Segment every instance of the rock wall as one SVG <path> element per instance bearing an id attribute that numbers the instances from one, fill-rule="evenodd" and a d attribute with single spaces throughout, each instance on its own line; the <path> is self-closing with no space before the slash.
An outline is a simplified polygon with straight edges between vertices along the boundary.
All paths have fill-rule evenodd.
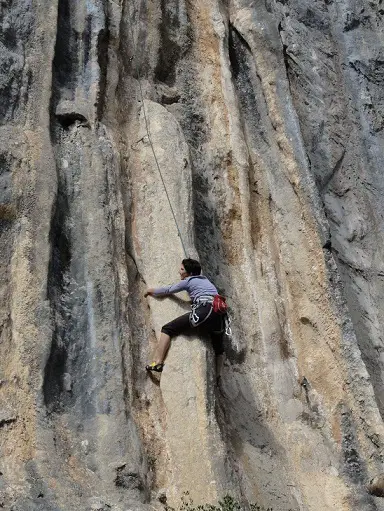
<path id="1" fill-rule="evenodd" d="M 15 511 L 46 510 L 141 510 L 177 504 L 187 490 L 196 504 L 213 503 L 231 493 L 246 510 L 251 502 L 276 511 L 384 510 L 384 502 L 366 492 L 369 480 L 383 471 L 384 428 L 383 287 L 383 155 L 384 101 L 383 8 L 381 0 L 366 1 L 248 0 L 4 0 L 0 6 L 0 260 L 0 507 Z M 185 297 L 159 300 L 142 297 L 146 288 L 177 281 L 177 271 L 184 254 L 162 178 L 188 255 L 200 258 L 205 272 L 229 298 L 233 320 L 233 339 L 227 343 L 221 386 L 215 387 L 214 358 L 209 341 L 193 336 L 174 340 L 161 379 L 148 377 L 143 369 L 156 344 L 162 324 L 189 308 Z"/>

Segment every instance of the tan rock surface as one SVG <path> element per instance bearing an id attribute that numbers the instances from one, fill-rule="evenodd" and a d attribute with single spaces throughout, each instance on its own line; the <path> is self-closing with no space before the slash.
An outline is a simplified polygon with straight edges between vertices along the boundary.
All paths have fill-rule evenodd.
<path id="1" fill-rule="evenodd" d="M 225 1 L 25 0 L 0 5 L 2 67 L 0 71 L 0 507 L 15 511 L 46 510 L 139 510 L 162 507 L 158 497 L 176 507 L 187 490 L 196 504 L 215 503 L 229 493 L 246 509 L 251 502 L 276 511 L 367 511 L 384 509 L 379 493 L 383 468 L 383 196 L 383 139 L 382 10 L 378 2 Z M 233 318 L 233 338 L 228 344 L 220 389 L 215 387 L 214 356 L 209 341 L 193 336 L 174 339 L 161 379 L 152 381 L 143 370 L 155 347 L 163 324 L 189 308 L 186 299 L 144 299 L 145 288 L 174 282 L 184 252 L 153 152 L 156 156 L 188 256 L 199 257 L 205 272 L 228 298 Z"/>

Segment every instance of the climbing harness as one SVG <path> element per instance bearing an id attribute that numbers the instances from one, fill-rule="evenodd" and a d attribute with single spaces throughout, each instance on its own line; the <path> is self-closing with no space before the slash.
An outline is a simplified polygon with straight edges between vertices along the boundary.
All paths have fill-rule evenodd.
<path id="1" fill-rule="evenodd" d="M 200 325 L 206 321 L 211 315 L 213 310 L 212 306 L 214 298 L 213 296 L 201 296 L 193 302 L 189 319 L 190 319 L 190 323 L 192 327 L 196 327 Z M 207 303 L 211 305 L 207 315 L 201 319 L 200 318 L 197 312 L 199 308 L 207 305 Z"/>
<path id="2" fill-rule="evenodd" d="M 161 180 L 169 205 L 176 227 L 180 240 L 185 257 L 188 258 L 188 256 L 179 227 L 176 217 L 167 189 L 156 154 L 154 148 L 150 133 L 149 125 L 144 102 L 144 96 L 139 75 L 139 70 L 137 60 L 135 65 L 137 78 L 141 99 L 146 131 L 150 145 L 156 164 Z M 135 48 L 134 41 L 134 36 L 133 29 L 131 21 L 131 14 L 129 4 L 128 7 L 128 18 L 129 31 L 131 39 L 132 48 Z M 134 60 L 134 56 L 130 56 L 130 61 Z"/>
<path id="3" fill-rule="evenodd" d="M 226 336 L 232 338 L 231 319 L 228 312 L 228 306 L 226 302 L 225 298 L 220 295 L 216 295 L 214 296 L 202 296 L 195 300 L 192 305 L 191 312 L 189 317 L 191 326 L 196 327 L 204 323 L 211 316 L 212 312 L 214 312 L 222 316 L 224 320 L 224 331 Z M 208 312 L 205 316 L 201 318 L 198 313 L 198 309 L 207 305 L 208 304 L 212 305 L 211 306 Z"/>

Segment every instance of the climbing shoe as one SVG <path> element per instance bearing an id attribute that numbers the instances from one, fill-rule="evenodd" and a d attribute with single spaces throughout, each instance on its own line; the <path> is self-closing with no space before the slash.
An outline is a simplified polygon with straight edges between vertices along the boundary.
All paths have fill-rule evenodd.
<path id="1" fill-rule="evenodd" d="M 164 364 L 162 363 L 157 364 L 154 362 L 153 362 L 145 367 L 147 371 L 149 371 L 162 372 L 163 370 Z"/>

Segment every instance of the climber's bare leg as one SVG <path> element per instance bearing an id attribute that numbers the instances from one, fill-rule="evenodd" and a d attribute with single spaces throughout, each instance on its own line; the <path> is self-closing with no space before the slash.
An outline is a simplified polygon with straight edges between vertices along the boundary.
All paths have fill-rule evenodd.
<path id="1" fill-rule="evenodd" d="M 156 364 L 163 364 L 170 346 L 171 341 L 171 337 L 167 334 L 163 332 L 161 332 L 161 333 L 158 345 L 156 349 L 155 356 L 155 360 Z"/>

